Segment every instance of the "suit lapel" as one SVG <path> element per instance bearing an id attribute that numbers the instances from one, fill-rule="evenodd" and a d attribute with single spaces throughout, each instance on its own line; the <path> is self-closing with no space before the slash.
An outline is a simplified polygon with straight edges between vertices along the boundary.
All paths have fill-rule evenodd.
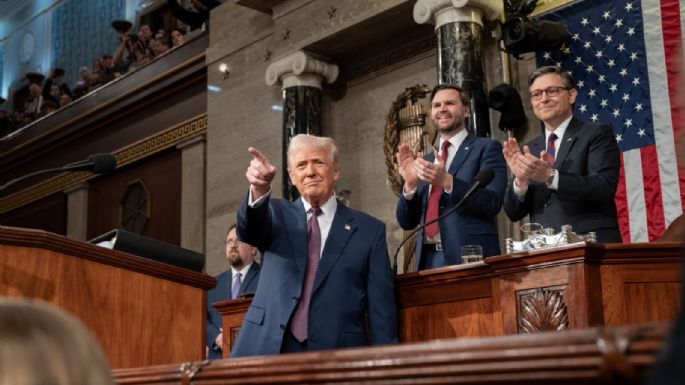
<path id="1" fill-rule="evenodd" d="M 291 244 L 294 259 L 298 268 L 300 274 L 304 276 L 306 270 L 307 248 L 306 214 L 304 210 L 304 206 L 300 198 L 293 203 L 290 208 L 293 212 L 289 215 L 285 215 L 284 219 Z"/>
<path id="2" fill-rule="evenodd" d="M 569 153 L 577 137 L 577 130 L 581 127 L 581 123 L 575 117 L 571 119 L 562 139 L 559 150 L 556 157 L 554 165 L 556 169 L 562 164 Z"/>
<path id="3" fill-rule="evenodd" d="M 246 276 L 241 285 L 241 295 L 243 291 L 244 292 L 247 287 L 250 287 L 250 285 L 253 280 L 257 274 L 258 271 L 260 266 L 255 262 L 254 261 L 247 273 Z"/>
<path id="4" fill-rule="evenodd" d="M 469 134 L 464 140 L 458 149 L 449 167 L 448 172 L 453 175 L 456 175 L 457 170 L 461 167 L 472 148 L 475 137 Z"/>
<path id="5" fill-rule="evenodd" d="M 355 231 L 354 219 L 350 210 L 339 201 L 334 219 L 322 252 L 322 255 L 313 286 L 312 293 L 315 293 L 332 269 L 350 238 Z"/>

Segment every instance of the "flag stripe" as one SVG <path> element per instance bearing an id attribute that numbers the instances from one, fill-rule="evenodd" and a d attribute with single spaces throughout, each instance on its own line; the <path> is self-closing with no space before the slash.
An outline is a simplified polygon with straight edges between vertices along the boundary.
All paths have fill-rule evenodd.
<path id="1" fill-rule="evenodd" d="M 631 170 L 625 173 L 626 197 L 626 202 L 629 209 L 629 222 L 630 242 L 644 242 L 648 241 L 647 223 L 643 180 L 642 171 L 642 162 L 640 148 L 623 152 L 624 170 Z"/>
<path id="2" fill-rule="evenodd" d="M 645 205 L 648 235 L 648 240 L 653 241 L 662 235 L 665 228 L 665 215 L 662 197 L 663 187 L 661 181 L 663 174 L 659 173 L 658 168 L 653 166 L 658 162 L 657 150 L 656 146 L 644 146 L 640 151 L 642 167 L 642 173 L 644 192 L 644 201 Z"/>
<path id="3" fill-rule="evenodd" d="M 629 243 L 631 240 L 629 221 L 629 212 L 627 204 L 626 187 L 624 160 L 624 153 L 620 153 L 620 164 L 621 164 L 617 189 L 615 196 L 615 201 L 617 209 L 617 216 L 622 239 L 624 243 Z"/>
<path id="4" fill-rule="evenodd" d="M 671 110 L 671 106 L 668 89 L 666 61 L 664 43 L 664 32 L 662 32 L 662 21 L 661 8 L 655 0 L 643 2 L 643 16 L 645 45 L 649 50 L 646 58 L 649 72 L 649 83 L 656 149 L 660 157 L 654 158 L 655 163 L 643 164 L 646 169 L 643 173 L 653 169 L 658 164 L 661 184 L 662 202 L 664 212 L 662 216 L 668 225 L 682 213 L 682 209 L 675 151 Z M 651 204 L 657 204 L 652 199 L 651 193 L 645 192 L 647 208 L 649 209 Z M 664 225 L 660 223 L 649 227 L 653 230 Z M 647 220 L 660 220 L 649 216 Z M 651 188 L 659 185 L 646 184 Z M 654 214 L 653 210 L 648 210 L 649 215 Z M 652 183 L 657 181 L 650 178 Z"/>
<path id="5" fill-rule="evenodd" d="M 685 169 L 682 164 L 682 149 L 678 146 L 679 140 L 682 134 L 682 123 L 685 118 L 685 114 L 682 109 L 682 99 L 679 99 L 679 95 L 682 91 L 681 85 L 680 70 L 682 56 L 681 55 L 683 47 L 681 18 L 679 7 L 679 0 L 662 0 L 661 8 L 663 24 L 663 37 L 666 61 L 669 97 L 670 99 L 674 143 L 678 177 L 679 197 L 681 204 L 681 212 L 679 213 L 673 213 L 676 217 L 666 217 L 668 225 L 679 215 L 680 215 L 685 207 Z"/>

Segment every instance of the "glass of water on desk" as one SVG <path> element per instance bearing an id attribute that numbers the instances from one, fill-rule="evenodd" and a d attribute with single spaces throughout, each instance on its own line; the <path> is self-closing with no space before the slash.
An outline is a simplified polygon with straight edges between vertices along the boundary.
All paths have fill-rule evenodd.
<path id="1" fill-rule="evenodd" d="M 478 262 L 483 260 L 483 256 L 482 247 L 479 245 L 465 245 L 461 247 L 462 263 L 469 263 Z"/>

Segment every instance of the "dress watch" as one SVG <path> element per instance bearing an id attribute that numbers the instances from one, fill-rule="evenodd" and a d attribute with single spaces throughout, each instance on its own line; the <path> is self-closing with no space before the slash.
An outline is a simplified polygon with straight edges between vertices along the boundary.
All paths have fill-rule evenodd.
<path id="1" fill-rule="evenodd" d="M 551 188 L 552 186 L 552 184 L 557 173 L 557 170 L 555 169 L 551 169 L 551 171 L 545 182 L 546 186 L 546 187 Z"/>

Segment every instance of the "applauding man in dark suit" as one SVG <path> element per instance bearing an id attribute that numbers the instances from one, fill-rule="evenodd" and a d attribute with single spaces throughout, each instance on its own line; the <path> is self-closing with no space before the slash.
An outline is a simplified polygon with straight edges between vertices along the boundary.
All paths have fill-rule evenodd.
<path id="1" fill-rule="evenodd" d="M 537 68 L 529 77 L 529 92 L 534 113 L 545 124 L 544 132 L 521 150 L 514 138 L 505 141 L 503 152 L 508 165 L 514 177 L 505 197 L 504 209 L 511 221 L 517 221 L 529 214 L 531 221 L 553 228 L 557 233 L 563 224 L 570 224 L 575 232 L 582 234 L 595 231 L 598 242 L 621 242 L 614 199 L 618 183 L 620 160 L 618 146 L 611 128 L 607 126 L 583 122 L 573 117 L 573 107 L 577 94 L 573 77 L 567 72 L 553 66 Z"/>
<path id="2" fill-rule="evenodd" d="M 254 147 L 248 150 L 254 156 L 246 173 L 251 188 L 238 213 L 238 237 L 258 247 L 262 254 L 262 266 L 257 293 L 247 313 L 231 356 L 235 357 L 330 349 L 398 342 L 393 273 L 389 262 L 384 224 L 377 219 L 344 206 L 335 197 L 334 186 L 339 176 L 339 167 L 337 149 L 332 139 L 305 135 L 298 135 L 291 139 L 287 155 L 288 171 L 292 182 L 302 197 L 294 202 L 271 198 L 271 183 L 277 170 L 266 157 Z"/>
<path id="3" fill-rule="evenodd" d="M 470 112 L 469 108 L 470 98 L 464 89 L 454 85 L 444 84 L 434 87 L 431 96 L 431 106 L 433 123 L 439 134 L 439 144 L 440 152 L 414 157 L 407 144 L 401 144 L 396 155 L 400 173 L 404 181 L 403 191 L 397 204 L 396 216 L 401 228 L 410 230 L 421 224 L 428 223 L 441 216 L 446 215 L 437 222 L 427 226 L 424 231 L 417 234 L 415 257 L 417 271 L 462 263 L 461 246 L 466 245 L 481 245 L 484 256 L 496 255 L 500 253 L 496 220 L 496 215 L 500 211 L 507 181 L 506 166 L 501 151 L 501 146 L 496 140 L 475 137 L 466 130 L 466 119 Z M 488 185 L 474 193 L 456 211 L 452 210 L 473 184 L 476 177 L 483 169 L 490 169 L 494 174 L 494 178 Z"/>
<path id="4" fill-rule="evenodd" d="M 216 277 L 217 286 L 208 292 L 207 307 L 207 320 L 206 343 L 209 350 L 208 359 L 217 359 L 222 357 L 222 317 L 212 305 L 213 303 L 230 299 L 237 299 L 243 295 L 255 293 L 259 281 L 260 265 L 254 260 L 257 253 L 256 248 L 237 239 L 236 226 L 232 224 L 226 236 L 225 243 L 226 256 L 231 268 Z"/>

